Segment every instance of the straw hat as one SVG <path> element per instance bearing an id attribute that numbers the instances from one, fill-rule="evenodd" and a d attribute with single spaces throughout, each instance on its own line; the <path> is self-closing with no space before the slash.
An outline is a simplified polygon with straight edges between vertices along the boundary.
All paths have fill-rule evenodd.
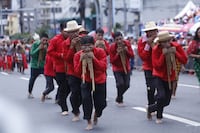
<path id="1" fill-rule="evenodd" d="M 88 34 L 89 32 L 83 27 L 82 26 L 79 30 L 79 34 L 83 33 Z"/>
<path id="2" fill-rule="evenodd" d="M 151 21 L 149 23 L 148 21 L 145 25 L 145 29 L 143 29 L 141 30 L 145 32 L 148 31 L 153 30 L 157 30 L 158 28 L 155 23 L 156 22 Z"/>
<path id="3" fill-rule="evenodd" d="M 161 42 L 169 40 L 171 40 L 174 36 L 175 35 L 171 35 L 168 31 L 161 31 L 161 33 L 160 31 L 154 41 L 155 42 Z"/>
<path id="4" fill-rule="evenodd" d="M 69 32 L 78 30 L 83 26 L 79 25 L 78 24 L 75 20 L 72 20 L 67 22 L 67 27 L 63 29 L 65 30 L 63 31 Z"/>

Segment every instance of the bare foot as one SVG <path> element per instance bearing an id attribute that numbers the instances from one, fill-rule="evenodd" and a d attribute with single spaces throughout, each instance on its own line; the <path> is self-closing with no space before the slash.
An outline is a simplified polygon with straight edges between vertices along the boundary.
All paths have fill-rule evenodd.
<path id="1" fill-rule="evenodd" d="M 64 111 L 60 114 L 64 116 L 65 116 L 69 114 L 68 111 Z"/>
<path id="2" fill-rule="evenodd" d="M 152 116 L 150 110 L 149 112 L 149 108 L 147 104 L 146 110 L 147 114 L 147 118 L 148 120 L 152 120 Z"/>
<path id="3" fill-rule="evenodd" d="M 125 106 L 123 102 L 118 102 L 115 104 L 119 107 L 124 107 Z"/>
<path id="4" fill-rule="evenodd" d="M 156 114 L 156 112 L 151 112 L 151 116 L 155 116 Z"/>
<path id="5" fill-rule="evenodd" d="M 98 119 L 95 111 L 93 121 L 94 125 L 97 125 Z"/>
<path id="6" fill-rule="evenodd" d="M 79 115 L 74 115 L 73 119 L 71 120 L 74 122 L 76 122 L 80 120 Z"/>
<path id="7" fill-rule="evenodd" d="M 163 122 L 162 119 L 157 118 L 156 121 L 157 124 L 161 124 Z"/>
<path id="8" fill-rule="evenodd" d="M 88 120 L 88 124 L 86 128 L 84 129 L 87 130 L 92 130 L 93 128 L 93 126 L 91 120 Z"/>
<path id="9" fill-rule="evenodd" d="M 41 102 L 44 102 L 45 100 L 45 95 L 42 95 L 41 100 Z"/>

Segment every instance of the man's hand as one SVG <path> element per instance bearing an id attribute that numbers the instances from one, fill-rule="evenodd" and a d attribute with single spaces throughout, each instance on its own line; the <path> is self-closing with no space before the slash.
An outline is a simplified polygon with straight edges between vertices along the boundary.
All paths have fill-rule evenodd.
<path id="1" fill-rule="evenodd" d="M 117 50 L 117 54 L 119 54 L 124 51 L 123 47 L 118 47 Z"/>
<path id="2" fill-rule="evenodd" d="M 80 57 L 80 61 L 81 61 L 86 58 L 87 58 L 87 54 L 85 53 L 81 53 Z"/>
<path id="3" fill-rule="evenodd" d="M 39 50 L 44 49 L 44 44 L 42 43 L 41 42 L 38 48 L 41 49 Z"/>
<path id="4" fill-rule="evenodd" d="M 151 47 L 149 47 L 151 46 L 147 43 L 144 48 L 145 51 L 149 51 Z"/>
<path id="5" fill-rule="evenodd" d="M 156 37 L 157 36 L 152 36 L 148 38 L 146 42 L 148 43 L 146 44 L 152 45 L 153 42 Z"/>
<path id="6" fill-rule="evenodd" d="M 169 53 L 175 53 L 176 51 L 176 47 L 170 47 L 168 50 Z"/>
<path id="7" fill-rule="evenodd" d="M 162 52 L 164 55 L 168 53 L 168 49 L 167 48 L 163 48 L 162 51 Z"/>
<path id="8" fill-rule="evenodd" d="M 93 60 L 94 56 L 93 52 L 88 52 L 87 55 L 88 58 L 92 58 Z"/>
<path id="9" fill-rule="evenodd" d="M 70 48 L 74 48 L 76 45 L 80 43 L 80 38 L 78 37 L 74 38 L 71 40 Z"/>

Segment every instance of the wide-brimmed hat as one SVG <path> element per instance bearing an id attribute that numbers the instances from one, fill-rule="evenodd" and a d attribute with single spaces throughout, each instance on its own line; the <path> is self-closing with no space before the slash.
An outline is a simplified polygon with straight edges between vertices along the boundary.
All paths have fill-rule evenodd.
<path id="1" fill-rule="evenodd" d="M 145 28 L 141 30 L 145 32 L 148 31 L 153 30 L 157 30 L 158 28 L 156 25 L 156 23 L 152 21 L 149 21 L 151 22 L 147 22 L 145 25 Z"/>
<path id="2" fill-rule="evenodd" d="M 63 31 L 69 32 L 78 30 L 83 26 L 79 25 L 78 24 L 75 20 L 72 20 L 67 22 L 67 27 L 63 29 L 65 30 Z"/>
<path id="3" fill-rule="evenodd" d="M 82 26 L 79 30 L 79 34 L 85 33 L 86 34 L 90 33 L 83 27 Z"/>
<path id="4" fill-rule="evenodd" d="M 161 42 L 170 40 L 175 37 L 174 36 L 174 35 L 171 34 L 167 31 L 161 31 L 161 33 L 160 31 L 154 41 L 155 42 Z"/>

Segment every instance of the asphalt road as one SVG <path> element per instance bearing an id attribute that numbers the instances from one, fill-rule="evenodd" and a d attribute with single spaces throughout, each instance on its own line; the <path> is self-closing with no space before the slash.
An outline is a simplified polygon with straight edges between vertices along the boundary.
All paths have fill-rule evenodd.
<path id="1" fill-rule="evenodd" d="M 145 88 L 144 75 L 142 71 L 134 70 L 131 79 L 131 86 L 124 96 L 125 107 L 117 107 L 114 100 L 116 95 L 115 81 L 111 70 L 108 68 L 107 89 L 107 99 L 108 105 L 104 111 L 102 117 L 99 119 L 98 124 L 93 130 L 89 132 L 96 133 L 100 132 L 109 133 L 162 133 L 200 133 L 200 90 L 195 75 L 181 74 L 180 76 L 178 89 L 176 98 L 172 100 L 170 105 L 164 109 L 164 118 L 162 124 L 155 124 L 155 116 L 152 121 L 148 121 L 146 118 L 145 106 L 147 102 L 146 97 L 146 92 Z M 58 105 L 54 104 L 54 100 L 48 100 L 43 103 L 40 100 L 41 94 L 45 87 L 45 80 L 42 75 L 36 80 L 33 92 L 35 99 L 27 99 L 27 91 L 29 75 L 29 70 L 26 70 L 24 75 L 14 72 L 10 74 L 4 72 L 0 72 L 0 133 L 81 133 L 88 132 L 83 129 L 86 127 L 86 121 L 82 119 L 82 112 L 81 115 L 81 120 L 78 122 L 72 122 L 71 120 L 73 116 L 71 112 L 68 116 L 61 116 L 59 111 L 61 111 Z M 51 97 L 55 97 L 55 91 L 50 94 Z M 69 107 L 70 107 L 69 99 L 68 101 Z"/>

